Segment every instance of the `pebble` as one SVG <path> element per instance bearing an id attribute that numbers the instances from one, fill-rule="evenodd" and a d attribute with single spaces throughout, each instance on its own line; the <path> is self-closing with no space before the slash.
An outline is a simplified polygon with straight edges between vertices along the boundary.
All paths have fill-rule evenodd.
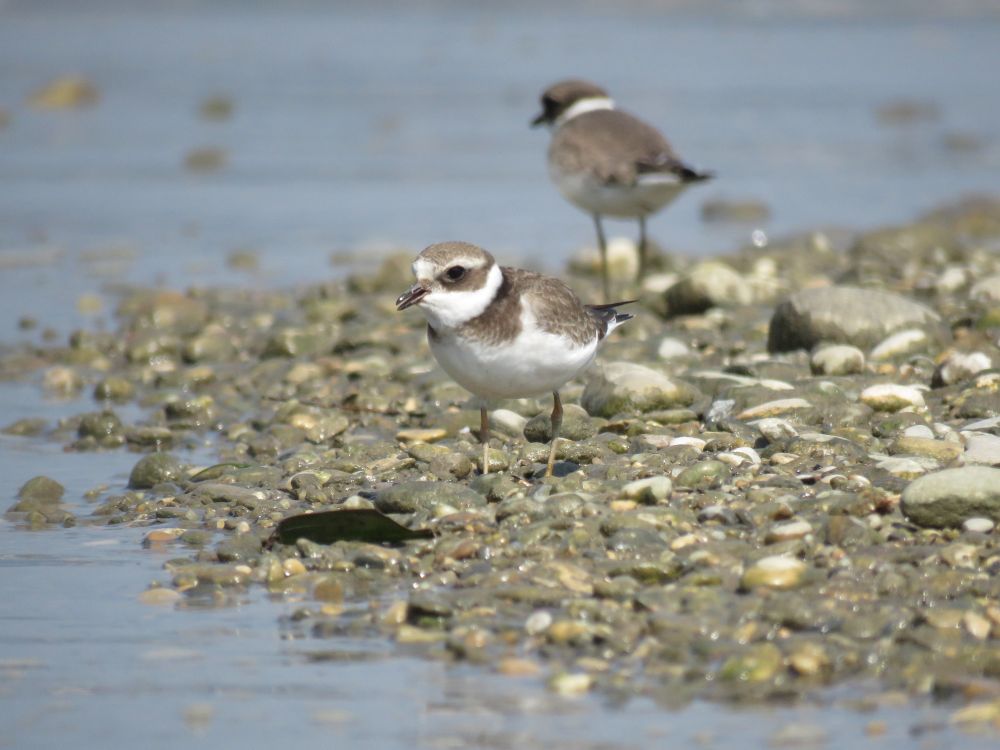
<path id="1" fill-rule="evenodd" d="M 679 339 L 671 337 L 665 337 L 659 341 L 656 350 L 656 356 L 662 360 L 672 360 L 685 359 L 691 356 L 691 351 L 687 344 Z"/>
<path id="2" fill-rule="evenodd" d="M 611 417 L 621 413 L 643 412 L 689 405 L 697 397 L 697 390 L 683 381 L 670 379 L 661 372 L 640 364 L 619 361 L 606 364 L 603 368 L 598 368 L 588 381 L 581 399 L 581 405 L 592 416 Z"/>
<path id="3" fill-rule="evenodd" d="M 765 543 L 772 544 L 791 540 L 803 538 L 814 532 L 812 526 L 809 522 L 802 520 L 793 520 L 773 525 L 769 530 L 765 537 Z"/>
<path id="4" fill-rule="evenodd" d="M 411 428 L 402 430 L 396 432 L 396 439 L 402 442 L 417 442 L 432 443 L 443 439 L 448 436 L 447 430 L 440 428 Z"/>
<path id="5" fill-rule="evenodd" d="M 655 476 L 630 482 L 621 489 L 624 497 L 646 503 L 653 504 L 666 500 L 672 491 L 672 480 L 665 476 Z"/>
<path id="6" fill-rule="evenodd" d="M 824 345 L 815 350 L 810 359 L 810 366 L 813 373 L 822 375 L 833 376 L 855 374 L 863 372 L 865 367 L 865 356 L 861 349 L 845 344 Z"/>
<path id="7" fill-rule="evenodd" d="M 992 532 L 997 525 L 992 519 L 983 517 L 972 517 L 964 520 L 962 526 L 963 530 L 969 532 L 986 534 Z"/>
<path id="8" fill-rule="evenodd" d="M 524 435 L 524 429 L 528 421 L 527 418 L 509 409 L 496 409 L 489 412 L 489 417 L 491 430 L 512 437 L 520 437 Z"/>
<path id="9" fill-rule="evenodd" d="M 794 589 L 803 583 L 808 566 L 800 560 L 782 555 L 761 558 L 747 568 L 741 578 L 740 584 L 743 589 L 750 590 L 760 587 L 776 589 Z"/>
<path id="10" fill-rule="evenodd" d="M 900 508 L 908 519 L 921 526 L 937 528 L 960 527 L 966 520 L 974 518 L 987 518 L 995 522 L 1000 521 L 1000 469 L 982 466 L 967 466 L 935 472 L 910 483 L 902 492 Z"/>
<path id="11" fill-rule="evenodd" d="M 668 314 L 673 315 L 701 313 L 713 307 L 729 307 L 749 304 L 752 300 L 752 289 L 742 274 L 738 273 L 730 266 L 722 261 L 711 260 L 700 262 L 694 266 L 666 291 L 665 297 Z"/>
<path id="12" fill-rule="evenodd" d="M 770 401 L 748 408 L 736 415 L 736 419 L 747 421 L 773 417 L 813 408 L 813 404 L 802 398 L 787 398 Z"/>
<path id="13" fill-rule="evenodd" d="M 983 464 L 993 466 L 1000 466 L 1000 436 L 982 433 L 983 434 L 967 434 L 963 456 L 965 462 L 971 464 Z"/>
<path id="14" fill-rule="evenodd" d="M 911 355 L 915 353 L 925 351 L 930 343 L 930 339 L 924 330 L 917 328 L 903 330 L 889 336 L 874 346 L 869 354 L 872 361 L 886 361 Z"/>
<path id="15" fill-rule="evenodd" d="M 899 384 L 885 383 L 867 387 L 860 393 L 860 401 L 875 410 L 885 412 L 895 412 L 905 408 L 921 407 L 925 406 L 924 398 L 920 390 L 914 387 Z"/>
<path id="16" fill-rule="evenodd" d="M 979 373 L 994 367 L 991 358 L 984 352 L 954 352 L 938 365 L 933 374 L 931 384 L 936 387 L 950 385 L 971 379 Z"/>
<path id="17" fill-rule="evenodd" d="M 559 695 L 567 697 L 572 697 L 582 695 L 590 691 L 593 686 L 594 678 L 585 673 L 560 673 L 553 676 L 548 683 L 550 690 Z"/>

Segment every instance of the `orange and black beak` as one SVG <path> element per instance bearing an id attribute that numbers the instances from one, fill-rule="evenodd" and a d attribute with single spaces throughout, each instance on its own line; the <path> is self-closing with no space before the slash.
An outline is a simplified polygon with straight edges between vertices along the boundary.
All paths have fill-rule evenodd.
<path id="1" fill-rule="evenodd" d="M 405 292 L 398 297 L 396 301 L 396 308 L 398 312 L 419 303 L 431 290 L 419 283 L 415 283 Z"/>

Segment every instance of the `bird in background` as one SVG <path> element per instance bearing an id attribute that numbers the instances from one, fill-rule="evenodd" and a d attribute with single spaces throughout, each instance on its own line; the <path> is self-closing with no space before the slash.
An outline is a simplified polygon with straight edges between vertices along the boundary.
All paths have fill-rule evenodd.
<path id="1" fill-rule="evenodd" d="M 646 218 L 668 205 L 688 186 L 711 178 L 713 174 L 695 170 L 680 159 L 660 132 L 636 117 L 615 107 L 615 103 L 603 88 L 585 80 L 565 80 L 548 87 L 541 96 L 542 111 L 532 120 L 532 126 L 547 125 L 553 130 L 547 158 L 550 176 L 562 194 L 572 203 L 593 216 L 601 260 L 604 300 L 610 299 L 606 240 L 601 217 L 637 218 L 639 226 L 638 259 L 638 282 L 645 273 L 647 264 Z"/>
<path id="2" fill-rule="evenodd" d="M 611 331 L 634 316 L 616 310 L 627 302 L 599 305 L 584 305 L 567 285 L 557 279 L 521 269 L 499 266 L 489 251 L 465 242 L 443 242 L 424 249 L 411 265 L 416 282 L 396 300 L 397 311 L 417 306 L 427 319 L 427 338 L 434 357 L 449 376 L 482 401 L 480 407 L 483 473 L 489 472 L 489 400 L 529 397 L 551 391 L 553 398 L 551 441 L 545 475 L 552 476 L 563 413 L 559 389 L 593 363 L 599 345 Z"/>

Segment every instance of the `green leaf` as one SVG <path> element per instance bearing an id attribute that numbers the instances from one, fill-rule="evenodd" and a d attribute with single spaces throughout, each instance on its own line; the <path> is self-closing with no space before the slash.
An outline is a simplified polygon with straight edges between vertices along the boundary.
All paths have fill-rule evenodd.
<path id="1" fill-rule="evenodd" d="M 360 541 L 374 543 L 399 543 L 414 539 L 433 538 L 433 533 L 426 529 L 413 530 L 401 525 L 374 509 L 345 509 L 292 516 L 282 520 L 269 541 L 284 544 L 293 544 L 302 537 L 320 544 L 329 544 L 339 541 Z"/>

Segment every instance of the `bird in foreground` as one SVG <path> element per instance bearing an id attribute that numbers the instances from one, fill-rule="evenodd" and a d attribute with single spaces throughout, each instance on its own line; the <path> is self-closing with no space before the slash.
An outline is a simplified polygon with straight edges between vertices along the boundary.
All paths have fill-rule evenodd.
<path id="1" fill-rule="evenodd" d="M 549 391 L 553 392 L 552 433 L 546 476 L 552 476 L 563 412 L 559 388 L 585 370 L 594 360 L 600 342 L 617 327 L 634 316 L 615 310 L 628 302 L 585 306 L 568 286 L 556 279 L 517 268 L 499 266 L 489 252 L 467 242 L 448 242 L 430 245 L 419 254 L 411 266 L 417 282 L 395 300 L 398 311 L 417 305 L 427 319 L 427 334 L 431 351 L 441 366 L 457 383 L 484 401 L 480 406 L 483 473 L 488 473 L 489 423 L 486 401 L 499 399 L 530 397 Z"/>
<path id="2" fill-rule="evenodd" d="M 553 130 L 548 156 L 550 176 L 562 194 L 572 203 L 592 215 L 596 229 L 602 267 L 604 298 L 609 299 L 607 248 L 601 216 L 639 219 L 639 279 L 643 276 L 646 266 L 646 217 L 664 208 L 688 186 L 712 178 L 711 173 L 697 171 L 683 162 L 675 153 L 668 142 L 656 129 L 630 114 L 618 109 L 606 91 L 593 83 L 581 80 L 565 80 L 550 86 L 541 96 L 542 112 L 532 120 L 532 126 L 547 125 Z"/>

